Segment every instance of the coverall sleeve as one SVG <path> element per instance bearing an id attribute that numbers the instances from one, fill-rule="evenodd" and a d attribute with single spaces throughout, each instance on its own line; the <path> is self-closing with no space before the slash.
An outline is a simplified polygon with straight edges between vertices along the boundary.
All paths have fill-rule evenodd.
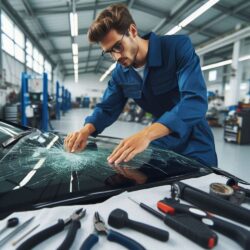
<path id="1" fill-rule="evenodd" d="M 187 133 L 190 133 L 192 127 L 198 123 L 203 119 L 205 119 L 205 115 L 207 110 L 207 92 L 205 82 L 200 67 L 199 58 L 196 54 L 189 38 L 184 35 L 177 44 L 175 49 L 176 71 L 179 89 L 180 93 L 180 99 L 179 103 L 169 111 L 165 112 L 156 122 L 158 122 L 164 125 L 172 130 L 172 135 L 181 138 L 187 135 Z"/>
<path id="2" fill-rule="evenodd" d="M 123 94 L 122 88 L 116 83 L 112 74 L 112 76 L 108 83 L 108 86 L 103 95 L 101 103 L 98 103 L 95 108 L 92 114 L 85 119 L 85 124 L 89 123 L 93 124 L 96 129 L 96 131 L 90 136 L 96 136 L 100 133 L 107 127 L 111 125 L 114 121 L 116 121 L 123 109 L 127 100 L 127 99 Z"/>

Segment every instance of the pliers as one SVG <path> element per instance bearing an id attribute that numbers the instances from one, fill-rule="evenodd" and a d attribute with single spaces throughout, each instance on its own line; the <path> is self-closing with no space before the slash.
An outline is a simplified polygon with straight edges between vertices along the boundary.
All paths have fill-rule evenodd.
<path id="1" fill-rule="evenodd" d="M 34 247 L 42 242 L 47 239 L 62 231 L 66 225 L 70 224 L 70 226 L 66 236 L 64 240 L 61 245 L 56 249 L 59 250 L 68 250 L 72 244 L 75 238 L 77 231 L 81 226 L 80 219 L 85 216 L 86 212 L 86 210 L 80 209 L 76 210 L 71 216 L 66 219 L 59 219 L 57 223 L 43 230 L 32 236 L 20 245 L 16 250 L 25 250 L 30 249 Z"/>
<path id="2" fill-rule="evenodd" d="M 83 243 L 80 248 L 80 250 L 90 250 L 98 241 L 98 234 L 101 234 L 106 235 L 108 240 L 111 241 L 118 243 L 131 250 L 145 250 L 145 248 L 140 244 L 136 241 L 124 235 L 119 233 L 116 231 L 109 229 L 107 229 L 103 220 L 98 212 L 95 212 L 94 217 L 94 225 L 95 231 L 98 233 L 93 233 L 88 236 Z"/>

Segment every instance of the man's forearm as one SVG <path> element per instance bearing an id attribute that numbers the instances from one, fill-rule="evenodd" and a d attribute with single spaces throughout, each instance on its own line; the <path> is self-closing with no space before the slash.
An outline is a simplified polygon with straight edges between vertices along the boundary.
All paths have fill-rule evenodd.
<path id="1" fill-rule="evenodd" d="M 149 140 L 152 141 L 162 137 L 170 134 L 171 132 L 171 130 L 162 124 L 160 123 L 153 123 L 153 124 L 143 129 L 142 131 Z"/>
<path id="2" fill-rule="evenodd" d="M 89 123 L 85 124 L 85 126 L 81 129 L 86 130 L 87 130 L 89 134 L 90 135 L 96 131 L 96 129 L 93 124 Z"/>

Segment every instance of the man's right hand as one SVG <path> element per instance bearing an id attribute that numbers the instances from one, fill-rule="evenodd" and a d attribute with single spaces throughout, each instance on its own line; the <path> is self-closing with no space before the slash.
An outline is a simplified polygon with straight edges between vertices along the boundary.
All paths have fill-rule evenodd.
<path id="1" fill-rule="evenodd" d="M 68 134 L 64 141 L 64 147 L 67 152 L 71 152 L 72 153 L 82 151 L 86 146 L 88 137 L 96 130 L 92 124 L 86 124 L 81 130 Z"/>

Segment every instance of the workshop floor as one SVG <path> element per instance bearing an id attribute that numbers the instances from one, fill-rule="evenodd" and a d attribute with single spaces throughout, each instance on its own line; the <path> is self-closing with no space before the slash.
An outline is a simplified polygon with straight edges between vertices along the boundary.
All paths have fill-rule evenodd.
<path id="1" fill-rule="evenodd" d="M 228 171 L 245 180 L 250 182 L 250 145 L 238 145 L 225 142 L 223 138 L 223 128 L 212 128 L 213 131 L 218 158 L 219 163 L 219 167 L 224 170 Z M 63 116 L 62 115 L 61 120 L 53 120 L 51 123 L 55 130 L 66 133 L 72 132 L 77 130 L 83 126 L 84 118 L 93 111 L 89 109 L 72 109 Z M 145 126 L 137 123 L 117 121 L 111 126 L 105 130 L 102 134 L 105 135 L 124 138 L 138 131 Z"/>

